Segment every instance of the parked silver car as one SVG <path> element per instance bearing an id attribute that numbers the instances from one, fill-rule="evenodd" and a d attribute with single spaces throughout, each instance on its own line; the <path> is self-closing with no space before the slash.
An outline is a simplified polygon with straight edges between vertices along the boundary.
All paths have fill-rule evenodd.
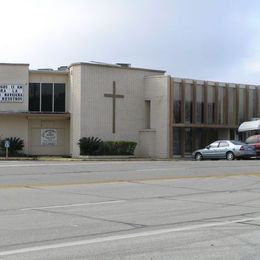
<path id="1" fill-rule="evenodd" d="M 233 160 L 237 158 L 248 158 L 256 156 L 256 153 L 255 148 L 250 145 L 244 143 L 239 141 L 231 140 L 219 140 L 212 143 L 206 147 L 207 148 L 197 150 L 192 153 L 193 158 L 198 161 L 205 159 L 222 159 Z"/>

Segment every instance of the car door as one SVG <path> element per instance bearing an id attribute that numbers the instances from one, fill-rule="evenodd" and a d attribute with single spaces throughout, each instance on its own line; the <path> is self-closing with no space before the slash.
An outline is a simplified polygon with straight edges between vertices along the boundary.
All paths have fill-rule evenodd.
<path id="1" fill-rule="evenodd" d="M 217 157 L 220 158 L 226 158 L 226 154 L 229 148 L 229 143 L 226 141 L 220 141 L 219 145 L 217 149 Z"/>
<path id="2" fill-rule="evenodd" d="M 205 157 L 203 158 L 208 158 L 210 159 L 217 158 L 217 154 L 216 156 L 217 150 L 216 151 L 217 147 L 218 149 L 219 141 L 217 141 L 212 143 L 208 146 L 207 146 L 204 153 L 206 154 L 202 155 Z"/>

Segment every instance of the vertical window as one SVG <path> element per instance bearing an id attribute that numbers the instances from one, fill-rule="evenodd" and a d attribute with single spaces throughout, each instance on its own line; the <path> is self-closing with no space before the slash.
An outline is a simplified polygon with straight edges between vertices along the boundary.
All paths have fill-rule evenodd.
<path id="1" fill-rule="evenodd" d="M 256 92 L 255 89 L 249 88 L 248 91 L 248 103 L 249 109 L 248 107 L 249 119 L 251 119 L 257 117 L 256 106 L 257 108 L 256 100 L 257 96 L 255 92 Z"/>
<path id="2" fill-rule="evenodd" d="M 218 87 L 218 124 L 223 124 L 224 122 L 225 105 L 226 97 L 226 91 L 225 87 Z"/>
<path id="3" fill-rule="evenodd" d="M 200 85 L 197 85 L 196 88 L 196 123 L 203 124 L 204 122 L 204 86 Z"/>
<path id="4" fill-rule="evenodd" d="M 246 103 L 245 101 L 246 97 L 245 88 L 239 88 L 239 123 L 241 123 L 245 121 L 246 119 L 245 113 L 246 115 L 245 110 Z"/>
<path id="5" fill-rule="evenodd" d="M 150 123 L 151 113 L 151 101 L 149 100 L 145 100 L 145 127 L 146 129 L 150 129 L 151 127 Z"/>
<path id="6" fill-rule="evenodd" d="M 237 104 L 236 99 L 236 88 L 232 87 L 229 87 L 228 90 L 228 123 L 232 125 L 235 125 L 236 123 Z"/>
<path id="7" fill-rule="evenodd" d="M 30 83 L 29 86 L 29 111 L 40 111 L 40 83 Z"/>
<path id="8" fill-rule="evenodd" d="M 194 129 L 190 128 L 185 128 L 185 133 L 184 131 L 185 137 L 185 154 L 189 154 L 192 153 L 193 149 L 192 142 L 192 136 L 193 138 L 192 131 Z"/>
<path id="9" fill-rule="evenodd" d="M 65 84 L 54 84 L 54 112 L 64 112 L 65 110 Z"/>
<path id="10" fill-rule="evenodd" d="M 176 82 L 174 82 L 173 88 L 174 90 L 173 89 L 174 102 L 173 100 L 174 104 L 174 123 L 181 123 L 181 90 L 180 83 Z"/>
<path id="11" fill-rule="evenodd" d="M 192 123 L 192 116 L 193 112 L 192 108 L 193 92 L 193 87 L 192 85 L 187 83 L 185 86 L 185 122 L 188 123 Z"/>
<path id="12" fill-rule="evenodd" d="M 173 155 L 180 155 L 181 153 L 181 128 L 173 128 Z"/>
<path id="13" fill-rule="evenodd" d="M 51 83 L 43 83 L 41 86 L 41 111 L 44 112 L 52 112 L 53 110 L 53 84 Z"/>
<path id="14" fill-rule="evenodd" d="M 208 89 L 208 122 L 209 124 L 213 124 L 215 121 L 215 86 L 210 86 L 209 84 Z"/>

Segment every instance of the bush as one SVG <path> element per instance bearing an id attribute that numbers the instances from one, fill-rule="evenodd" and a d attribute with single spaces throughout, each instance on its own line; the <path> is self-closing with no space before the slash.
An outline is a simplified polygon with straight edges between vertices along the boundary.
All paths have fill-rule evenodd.
<path id="1" fill-rule="evenodd" d="M 5 150 L 6 149 L 5 146 L 5 140 L 8 140 L 10 143 L 10 148 L 9 146 L 8 151 L 9 155 L 16 155 L 20 152 L 19 151 L 23 150 L 24 146 L 24 141 L 18 137 L 8 137 L 10 138 L 5 138 L 5 139 L 0 141 L 0 146 L 1 150 Z"/>
<path id="2" fill-rule="evenodd" d="M 99 154 L 102 146 L 103 141 L 100 139 L 96 137 L 82 137 L 79 141 L 78 145 L 80 146 L 80 154 L 83 155 L 95 155 Z"/>
<path id="3" fill-rule="evenodd" d="M 137 144 L 136 142 L 128 141 L 107 141 L 103 142 L 100 138 L 94 137 L 82 137 L 79 141 L 78 145 L 80 146 L 80 154 L 83 155 L 133 155 L 134 153 L 135 148 Z"/>
<path id="4" fill-rule="evenodd" d="M 133 155 L 134 153 L 135 148 L 137 144 L 136 142 L 126 141 L 107 141 L 103 143 L 103 153 L 106 155 Z"/>

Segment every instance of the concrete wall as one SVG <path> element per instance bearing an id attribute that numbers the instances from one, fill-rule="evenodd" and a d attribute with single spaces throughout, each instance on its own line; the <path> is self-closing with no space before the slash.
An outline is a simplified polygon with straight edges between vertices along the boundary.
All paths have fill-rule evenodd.
<path id="1" fill-rule="evenodd" d="M 139 143 L 140 149 L 139 151 L 141 156 L 144 157 L 156 157 L 156 131 L 153 129 L 144 129 L 139 131 Z"/>
<path id="2" fill-rule="evenodd" d="M 118 67 L 100 66 L 96 66 L 85 64 L 79 65 L 72 67 L 73 77 L 78 77 L 71 80 L 72 91 L 75 91 L 81 98 L 80 102 L 76 105 L 72 105 L 72 121 L 74 125 L 73 142 L 77 142 L 79 137 L 84 137 L 93 136 L 101 138 L 103 140 L 125 140 L 134 141 L 138 143 L 139 139 L 139 130 L 143 128 L 145 124 L 144 81 L 144 77 L 149 75 L 160 74 L 153 71 L 133 69 L 122 69 Z M 114 80 L 116 83 L 116 93 L 124 96 L 124 98 L 116 98 L 116 132 L 112 134 L 112 98 L 104 97 L 105 93 L 112 94 L 113 84 Z M 73 155 L 77 155 L 78 151 L 74 144 L 73 149 Z M 136 155 L 139 155 L 139 146 L 136 147 Z M 74 116 L 78 116 L 77 120 L 73 119 Z M 81 91 L 79 88 L 78 84 L 81 84 Z M 80 129 L 75 130 L 79 125 Z M 77 111 L 77 115 L 75 115 L 75 111 Z M 76 106 L 80 103 L 80 106 Z M 80 81 L 80 76 L 82 80 Z"/>
<path id="3" fill-rule="evenodd" d="M 28 110 L 28 91 L 29 71 L 28 69 L 29 65 L 27 64 L 6 64 L 0 63 L 0 85 L 13 85 L 11 84 L 18 85 L 22 85 L 23 87 L 23 102 L 0 102 L 0 112 L 10 112 L 8 111 L 17 112 L 23 112 Z"/>
<path id="4" fill-rule="evenodd" d="M 29 127 L 29 134 L 28 132 L 29 138 L 28 153 L 32 155 L 69 155 L 69 120 L 55 119 L 46 119 L 40 118 L 38 119 L 30 119 L 28 129 Z M 41 145 L 41 129 L 56 129 L 57 133 L 57 145 Z"/>
<path id="5" fill-rule="evenodd" d="M 25 146 L 23 151 L 26 155 L 27 154 L 29 149 L 28 144 L 28 122 L 27 118 L 23 117 L 15 116 L 2 115 L 1 117 L 0 115 L 0 123 L 1 121 L 0 128 L 0 140 L 2 140 L 9 137 L 18 137 L 25 141 L 24 142 Z"/>
<path id="6" fill-rule="evenodd" d="M 169 142 L 169 112 L 170 114 L 169 107 L 169 91 L 170 77 L 166 76 L 154 76 L 145 78 L 145 93 L 144 100 L 151 100 L 151 116 L 150 121 L 151 129 L 154 129 L 156 131 L 155 138 L 155 156 L 161 158 L 168 158 Z"/>

